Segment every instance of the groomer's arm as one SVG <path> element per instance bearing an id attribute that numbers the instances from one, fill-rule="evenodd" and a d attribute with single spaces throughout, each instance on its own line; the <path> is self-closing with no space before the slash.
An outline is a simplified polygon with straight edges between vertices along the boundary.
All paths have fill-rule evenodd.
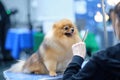
<path id="1" fill-rule="evenodd" d="M 80 42 L 80 43 L 75 44 L 72 46 L 73 54 L 74 55 L 73 58 L 71 62 L 66 69 L 63 75 L 63 80 L 90 80 L 90 76 L 93 75 L 94 72 L 96 68 L 96 64 L 95 66 L 94 62 L 90 61 L 84 66 L 85 67 L 81 69 L 81 66 L 84 60 L 86 53 L 86 48 L 84 42 Z"/>

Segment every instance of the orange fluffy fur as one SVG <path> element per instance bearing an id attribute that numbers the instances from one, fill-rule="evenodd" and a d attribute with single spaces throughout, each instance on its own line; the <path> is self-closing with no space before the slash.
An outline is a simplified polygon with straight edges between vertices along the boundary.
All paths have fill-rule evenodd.
<path id="1" fill-rule="evenodd" d="M 19 72 L 30 73 L 32 72 L 36 74 L 49 74 L 51 76 L 56 76 L 57 74 L 57 72 L 63 72 L 66 67 L 71 59 L 73 54 L 72 53 L 72 48 L 71 48 L 73 44 L 74 44 L 81 41 L 80 37 L 79 36 L 78 31 L 76 27 L 70 20 L 66 19 L 63 19 L 59 21 L 54 24 L 52 30 L 46 34 L 45 38 L 44 39 L 37 52 L 31 55 L 29 59 L 22 63 L 22 67 L 20 63 L 15 64 L 18 66 L 21 66 L 20 70 L 17 71 Z M 13 65 L 10 70 L 13 71 L 18 72 L 13 69 L 15 69 L 15 65 Z"/>

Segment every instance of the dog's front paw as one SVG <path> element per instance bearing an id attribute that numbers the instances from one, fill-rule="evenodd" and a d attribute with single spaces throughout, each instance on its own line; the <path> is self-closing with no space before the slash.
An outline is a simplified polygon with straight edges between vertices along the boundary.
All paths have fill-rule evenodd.
<path id="1" fill-rule="evenodd" d="M 49 75 L 52 76 L 57 76 L 57 73 L 55 72 L 50 72 Z"/>

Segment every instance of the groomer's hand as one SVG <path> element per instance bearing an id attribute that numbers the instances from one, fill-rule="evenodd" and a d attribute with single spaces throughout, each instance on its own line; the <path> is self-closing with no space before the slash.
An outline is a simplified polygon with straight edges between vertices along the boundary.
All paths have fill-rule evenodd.
<path id="1" fill-rule="evenodd" d="M 73 44 L 72 48 L 73 54 L 74 55 L 81 56 L 79 57 L 85 58 L 86 54 L 86 46 L 84 42 L 78 42 L 80 43 Z"/>

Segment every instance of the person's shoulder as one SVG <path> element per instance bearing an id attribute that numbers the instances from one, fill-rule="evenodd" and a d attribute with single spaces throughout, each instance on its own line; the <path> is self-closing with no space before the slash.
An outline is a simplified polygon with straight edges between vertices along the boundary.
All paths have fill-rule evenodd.
<path id="1" fill-rule="evenodd" d="M 92 58 L 94 60 L 106 60 L 106 59 L 115 57 L 116 55 L 120 55 L 119 52 L 120 54 L 120 43 L 118 43 L 118 44 L 107 48 L 102 50 L 98 50 L 100 51 L 96 52 L 95 56 L 94 54 Z"/>
<path id="2" fill-rule="evenodd" d="M 119 43 L 115 45 L 107 48 L 106 50 L 109 54 L 113 54 L 117 52 L 120 52 L 120 43 Z"/>

